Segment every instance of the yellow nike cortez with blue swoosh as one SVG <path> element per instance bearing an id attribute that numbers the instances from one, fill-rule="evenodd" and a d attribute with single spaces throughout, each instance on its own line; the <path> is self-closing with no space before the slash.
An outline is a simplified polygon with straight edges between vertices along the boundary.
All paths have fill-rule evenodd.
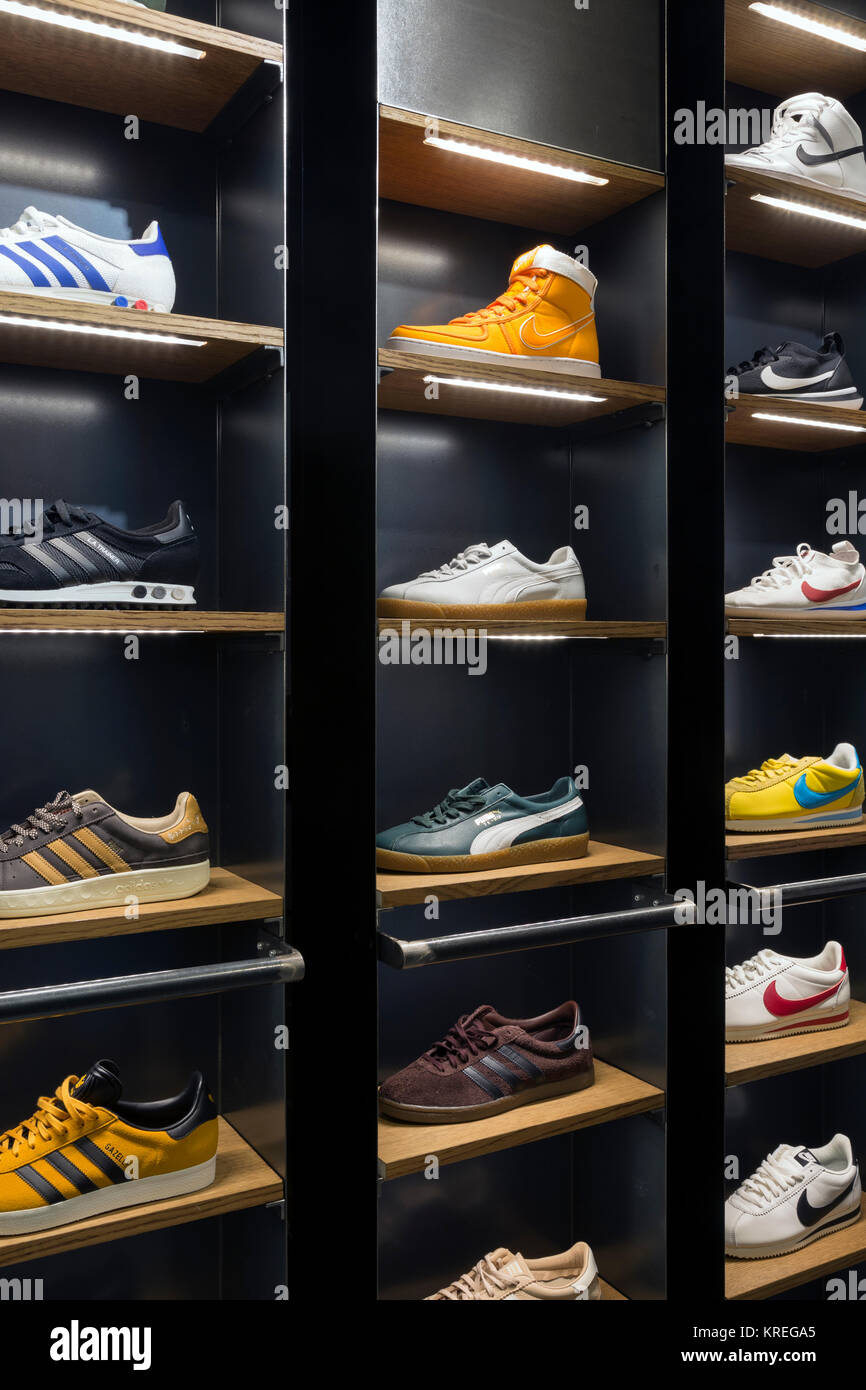
<path id="1" fill-rule="evenodd" d="M 763 832 L 825 828 L 859 822 L 863 814 L 864 791 L 862 770 L 855 747 L 841 742 L 827 760 L 812 756 L 796 759 L 788 754 L 766 760 L 761 767 L 728 782 L 725 791 L 726 829 L 735 831 Z"/>
<path id="2" fill-rule="evenodd" d="M 218 1131 L 217 1109 L 201 1073 L 195 1072 L 182 1092 L 170 1099 L 139 1103 L 121 1100 L 122 1085 L 116 1064 L 102 1059 L 82 1076 L 68 1076 L 51 1097 L 42 1096 L 32 1117 L 0 1135 L 0 1236 L 21 1235 L 53 1228 L 121 1208 L 182 1195 L 208 1186 L 215 1178 Z"/>

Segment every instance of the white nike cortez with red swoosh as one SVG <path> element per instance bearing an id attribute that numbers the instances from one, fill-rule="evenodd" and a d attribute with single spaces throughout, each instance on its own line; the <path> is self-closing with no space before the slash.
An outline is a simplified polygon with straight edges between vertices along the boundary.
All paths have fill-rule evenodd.
<path id="1" fill-rule="evenodd" d="M 847 618 L 860 618 L 866 615 L 866 571 L 854 546 L 846 540 L 835 543 L 829 555 L 815 550 L 807 543 L 799 543 L 795 554 L 774 557 L 772 567 L 742 588 L 725 594 L 727 616 L 772 616 L 823 615 Z"/>
<path id="2" fill-rule="evenodd" d="M 827 1145 L 812 1150 L 800 1145 L 780 1144 L 725 1202 L 725 1253 L 731 1258 L 758 1259 L 792 1252 L 860 1220 L 862 1195 L 859 1168 L 848 1137 L 837 1133 Z"/>
<path id="3" fill-rule="evenodd" d="M 842 946 L 837 941 L 829 941 L 820 955 L 810 958 L 794 958 L 766 948 L 745 962 L 726 969 L 726 1042 L 746 1042 L 770 1039 L 780 1036 L 840 1028 L 849 1022 L 850 978 Z"/>

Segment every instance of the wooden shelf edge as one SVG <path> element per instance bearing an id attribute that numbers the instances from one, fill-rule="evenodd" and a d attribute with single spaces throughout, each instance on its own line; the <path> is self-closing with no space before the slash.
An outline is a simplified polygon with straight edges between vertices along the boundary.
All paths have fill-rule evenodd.
<path id="1" fill-rule="evenodd" d="M 127 919 L 128 906 L 101 908 L 89 911 L 24 918 L 0 918 L 0 950 L 140 933 L 268 919 L 283 916 L 283 903 L 281 897 L 225 869 L 217 867 L 212 869 L 209 887 L 192 897 L 175 901 L 139 904 L 137 918 Z"/>
<path id="2" fill-rule="evenodd" d="M 437 617 L 421 618 L 390 617 L 377 619 L 377 633 L 394 632 L 436 631 L 444 627 L 485 633 L 492 638 L 505 636 L 526 637 L 605 639 L 662 638 L 666 637 L 667 625 L 665 621 L 621 620 L 540 621 L 516 620 L 507 618 L 478 620 L 453 618 L 443 614 Z"/>
<path id="3" fill-rule="evenodd" d="M 866 1004 L 851 999 L 848 1025 L 821 1033 L 806 1033 L 765 1041 L 748 1043 L 725 1043 L 726 1086 L 730 1088 L 756 1080 L 822 1065 L 866 1052 Z"/>
<path id="4" fill-rule="evenodd" d="M 474 1122 L 443 1125 L 410 1125 L 379 1116 L 379 1160 L 385 1180 L 423 1171 L 427 1157 L 434 1153 L 441 1166 L 520 1146 L 560 1134 L 570 1133 L 622 1118 L 662 1108 L 666 1102 L 663 1091 L 633 1075 L 595 1058 L 596 1079 L 593 1086 L 572 1095 L 536 1102 Z"/>
<path id="5" fill-rule="evenodd" d="M 226 1120 L 220 1117 L 216 1180 L 211 1186 L 190 1194 L 122 1209 L 57 1228 L 24 1236 L 0 1237 L 0 1267 L 7 1267 L 85 1247 L 103 1244 L 148 1232 L 193 1222 L 279 1200 L 283 1195 L 283 1180 L 246 1142 Z"/>
<path id="6" fill-rule="evenodd" d="M 140 631 L 165 632 L 208 632 L 215 633 L 282 632 L 285 627 L 285 614 L 273 612 L 239 612 L 187 609 L 170 610 L 90 609 L 3 607 L 0 611 L 0 635 L 4 631 L 113 631 L 123 633 Z"/>
<path id="7" fill-rule="evenodd" d="M 115 22 L 122 27 L 172 39 L 177 39 L 221 49 L 226 49 L 256 57 L 264 61 L 282 61 L 283 50 L 280 44 L 241 32 L 189 19 L 183 16 L 146 7 L 130 9 L 122 0 L 63 0 L 58 5 L 51 0 L 42 0 L 43 8 L 58 9 L 66 13 L 80 14 L 82 18 Z"/>
<path id="8" fill-rule="evenodd" d="M 604 1279 L 600 1278 L 599 1280 L 601 1288 L 603 1301 L 629 1301 L 626 1295 L 622 1293 Z"/>
<path id="9" fill-rule="evenodd" d="M 666 387 L 658 385 L 623 381 L 601 377 L 570 375 L 544 369 L 541 357 L 538 366 L 526 367 L 509 362 L 507 355 L 502 353 L 502 363 L 479 362 L 470 357 L 453 355 L 423 355 L 382 346 L 378 351 L 378 363 L 380 367 L 413 372 L 419 375 L 436 374 L 465 377 L 483 381 L 500 379 L 510 384 L 523 384 L 591 394 L 602 393 L 630 393 L 638 400 L 662 403 L 666 400 Z"/>
<path id="10" fill-rule="evenodd" d="M 838 848 L 848 848 L 866 844 L 866 817 L 849 828 L 821 828 L 809 831 L 799 831 L 759 833 L 726 833 L 726 858 L 731 862 L 790 854 L 798 854 Z"/>

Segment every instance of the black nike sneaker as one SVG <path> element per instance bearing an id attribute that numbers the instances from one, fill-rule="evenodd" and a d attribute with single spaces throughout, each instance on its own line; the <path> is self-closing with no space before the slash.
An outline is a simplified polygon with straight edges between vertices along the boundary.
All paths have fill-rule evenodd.
<path id="1" fill-rule="evenodd" d="M 0 534 L 0 604 L 53 605 L 108 607 L 146 606 L 157 607 L 194 606 L 199 564 L 199 541 L 182 501 L 173 502 L 164 521 L 133 531 L 124 531 L 83 508 L 58 500 L 46 508 L 29 528 Z"/>
<path id="2" fill-rule="evenodd" d="M 819 347 L 812 349 L 798 342 L 784 342 L 774 349 L 767 347 L 759 349 L 753 358 L 728 369 L 728 377 L 736 377 L 740 394 L 761 395 L 784 399 L 799 399 L 827 405 L 859 409 L 863 403 L 863 398 L 854 383 L 844 355 L 844 344 L 840 333 L 828 333 Z"/>

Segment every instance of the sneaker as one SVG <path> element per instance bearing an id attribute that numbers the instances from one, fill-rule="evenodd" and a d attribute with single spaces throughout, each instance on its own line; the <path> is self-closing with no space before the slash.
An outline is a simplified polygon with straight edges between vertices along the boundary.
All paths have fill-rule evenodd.
<path id="1" fill-rule="evenodd" d="M 512 266 L 508 288 L 486 308 L 470 312 L 443 325 L 399 325 L 386 343 L 388 348 L 425 355 L 449 356 L 496 364 L 539 365 L 550 371 L 599 378 L 600 374 L 594 307 L 597 278 L 581 263 L 545 244 L 518 257 Z"/>
<path id="2" fill-rule="evenodd" d="M 423 572 L 414 580 L 385 588 L 377 601 L 377 613 L 383 617 L 446 617 L 450 619 L 491 619 L 508 617 L 584 619 L 586 614 L 586 601 L 583 575 L 574 551 L 566 545 L 555 551 L 546 562 L 534 562 L 526 558 L 506 539 L 490 547 L 484 542 L 471 545 L 452 560 L 436 569 Z"/>
<path id="3" fill-rule="evenodd" d="M 215 1179 L 218 1123 L 216 1107 L 201 1073 L 195 1072 L 181 1094 L 164 1100 L 133 1102 L 121 1100 L 122 1083 L 116 1063 L 102 1059 L 81 1077 L 68 1075 L 52 1097 L 42 1096 L 31 1118 L 0 1135 L 0 1236 L 17 1236 L 62 1226 L 110 1211 L 187 1194 L 209 1186 Z"/>
<path id="4" fill-rule="evenodd" d="M 79 227 L 60 215 L 51 215 L 29 206 L 12 226 L 0 229 L 0 292 L 15 291 L 33 295 L 167 312 L 173 308 L 176 290 L 174 270 L 157 221 L 152 221 L 140 238 L 128 241 L 105 237 Z"/>
<path id="5" fill-rule="evenodd" d="M 799 1250 L 819 1238 L 855 1223 L 860 1219 L 861 1187 L 859 1169 L 848 1137 L 837 1133 L 827 1146 L 813 1150 L 797 1145 L 781 1144 L 725 1202 L 725 1254 L 733 1258 L 763 1258 Z"/>
<path id="6" fill-rule="evenodd" d="M 377 834 L 376 862 L 379 868 L 406 871 L 462 872 L 584 857 L 588 851 L 589 832 L 585 804 L 571 776 L 560 778 L 548 792 L 522 798 L 501 782 L 492 787 L 480 777 L 460 789 L 452 789 L 434 809 Z"/>
<path id="7" fill-rule="evenodd" d="M 726 611 L 729 616 L 768 615 L 786 616 L 820 612 L 860 617 L 866 608 L 866 571 L 854 546 L 847 540 L 835 544 L 829 555 L 812 549 L 808 543 L 800 543 L 794 555 L 774 557 L 772 568 L 751 580 L 750 585 L 725 595 Z"/>
<path id="8" fill-rule="evenodd" d="M 728 377 L 736 378 L 739 394 L 759 395 L 779 399 L 795 399 L 858 410 L 863 405 L 863 396 L 855 385 L 846 359 L 843 339 L 837 331 L 826 335 L 817 349 L 792 341 L 781 342 L 774 350 L 768 347 L 759 348 L 752 359 L 728 369 Z"/>
<path id="9" fill-rule="evenodd" d="M 99 606 L 147 606 L 170 607 L 194 605 L 199 563 L 199 541 L 182 501 L 174 501 L 163 521 L 135 531 L 121 530 L 87 509 L 58 500 L 43 511 L 32 528 L 0 535 L 0 604 Z"/>
<path id="10" fill-rule="evenodd" d="M 579 1006 L 572 1000 L 545 1015 L 527 1020 L 505 1018 L 487 1004 L 460 1018 L 440 1042 L 382 1084 L 378 1092 L 381 1113 L 398 1120 L 420 1123 L 453 1123 L 473 1120 L 540 1100 L 581 1090 L 594 1083 L 593 1054 L 588 1029 L 582 1024 Z"/>
<path id="11" fill-rule="evenodd" d="M 747 961 L 726 969 L 725 992 L 726 1042 L 746 1042 L 769 1039 L 782 1035 L 800 1034 L 840 1028 L 849 1022 L 850 979 L 843 949 L 839 942 L 829 941 L 820 955 L 797 960 L 767 947 Z"/>
<path id="12" fill-rule="evenodd" d="M 602 1295 L 596 1263 L 590 1247 L 585 1242 L 578 1242 L 569 1250 L 557 1255 L 535 1259 L 527 1259 L 504 1248 L 500 1248 L 481 1259 L 471 1271 L 423 1301 L 499 1301 L 518 1300 L 599 1301 Z"/>
<path id="13" fill-rule="evenodd" d="M 173 811 L 160 818 L 137 818 L 119 812 L 91 789 L 71 796 L 65 791 L 0 835 L 0 918 L 60 913 L 124 904 L 131 896 L 141 903 L 172 900 L 192 896 L 206 887 L 210 878 L 208 829 L 195 798 L 190 792 L 180 793 Z"/>
<path id="14" fill-rule="evenodd" d="M 862 134 L 859 126 L 838 100 L 816 93 L 808 93 L 785 100 L 774 111 L 771 137 L 767 142 L 740 153 L 725 155 L 726 168 L 750 170 L 792 179 L 798 182 L 842 193 L 859 200 L 866 200 L 866 164 Z"/>
<path id="15" fill-rule="evenodd" d="M 758 769 L 728 781 L 725 790 L 726 829 L 733 831 L 760 832 L 813 829 L 838 826 L 860 821 L 863 813 L 864 793 L 862 771 L 855 747 L 841 742 L 827 759 L 814 756 L 795 758 L 788 754 L 769 759 Z"/>

